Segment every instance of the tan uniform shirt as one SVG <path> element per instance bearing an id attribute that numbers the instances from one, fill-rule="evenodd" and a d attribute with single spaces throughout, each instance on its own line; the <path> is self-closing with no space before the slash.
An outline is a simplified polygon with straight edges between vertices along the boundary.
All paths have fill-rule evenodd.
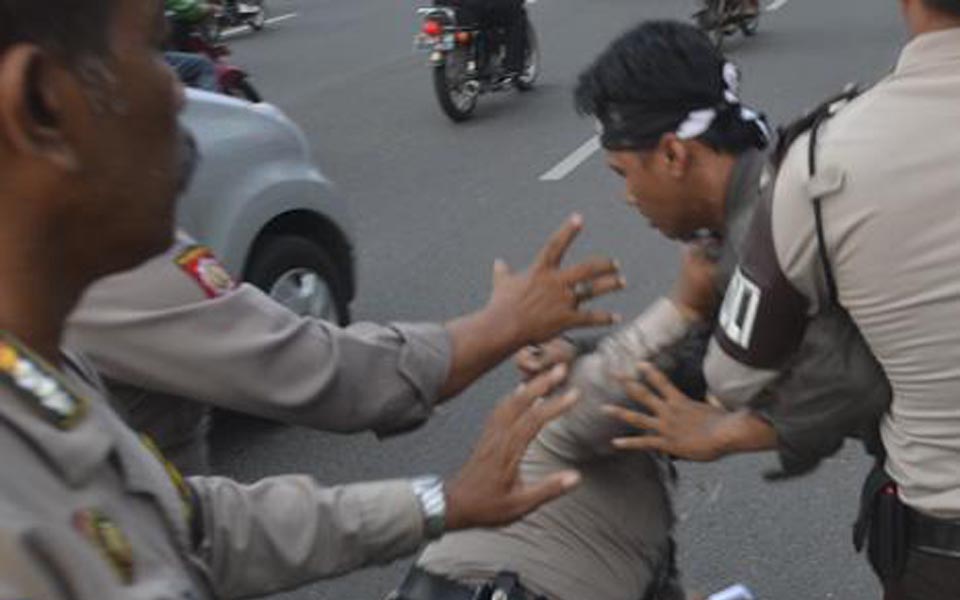
<path id="1" fill-rule="evenodd" d="M 9 339 L 0 342 L 0 519 L 0 597 L 52 600 L 169 599 L 235 598 L 268 593 L 372 563 L 383 562 L 414 551 L 422 541 L 422 517 L 417 500 L 405 481 L 322 488 L 309 477 L 280 477 L 245 486 L 220 478 L 193 478 L 185 482 L 142 445 L 141 440 L 113 414 L 98 391 L 74 372 L 64 377 Z"/>
<path id="2" fill-rule="evenodd" d="M 759 247 L 744 258 L 760 268 L 744 273 L 728 293 L 729 306 L 737 306 L 734 330 L 724 344 L 713 347 L 706 365 L 712 390 L 731 406 L 745 403 L 773 379 L 795 346 L 797 329 L 778 326 L 793 313 L 815 314 L 827 297 L 817 246 L 811 198 L 822 194 L 827 249 L 836 275 L 840 302 L 850 313 L 891 382 L 894 404 L 881 425 L 888 471 L 900 486 L 906 504 L 940 518 L 960 519 L 960 301 L 960 138 L 955 131 L 960 119 L 960 28 L 921 35 L 906 45 L 895 72 L 845 108 L 823 127 L 818 145 L 819 175 L 811 181 L 807 168 L 809 137 L 801 138 L 791 150 L 780 173 L 766 229 L 755 233 L 770 236 L 772 249 L 764 257 Z"/>
<path id="3" fill-rule="evenodd" d="M 573 466 L 581 470 L 583 481 L 575 491 L 543 507 L 514 525 L 496 530 L 478 530 L 451 534 L 427 547 L 418 564 L 428 571 L 466 582 L 485 581 L 502 570 L 516 572 L 525 587 L 552 600 L 640 600 L 668 555 L 669 537 L 673 521 L 669 489 L 672 485 L 663 460 L 651 453 L 615 453 L 610 441 L 628 429 L 599 411 L 605 403 L 624 398 L 618 383 L 607 376 L 608 368 L 628 372 L 638 360 L 647 359 L 684 336 L 688 326 L 672 304 L 664 299 L 616 334 L 604 340 L 597 352 L 577 362 L 570 383 L 583 391 L 583 398 L 570 413 L 549 424 L 523 458 L 522 473 L 530 481 Z"/>
<path id="4" fill-rule="evenodd" d="M 204 471 L 202 418 L 205 410 L 198 402 L 317 429 L 340 432 L 353 432 L 371 429 L 382 435 L 409 430 L 430 417 L 451 361 L 450 338 L 442 326 L 433 324 L 356 325 L 343 329 L 317 319 L 296 316 L 250 284 L 235 285 L 210 252 L 181 234 L 172 249 L 135 270 L 104 279 L 91 288 L 69 322 L 66 344 L 86 356 L 101 373 L 135 429 L 149 432 L 173 461 L 190 472 Z"/>

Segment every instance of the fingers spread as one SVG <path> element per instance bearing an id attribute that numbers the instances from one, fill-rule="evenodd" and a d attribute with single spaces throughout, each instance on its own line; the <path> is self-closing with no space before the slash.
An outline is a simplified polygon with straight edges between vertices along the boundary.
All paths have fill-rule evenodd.
<path id="1" fill-rule="evenodd" d="M 576 281 L 593 279 L 609 275 L 619 275 L 619 264 L 614 260 L 607 258 L 594 258 L 568 268 L 562 274 L 565 279 L 572 282 Z"/>
<path id="2" fill-rule="evenodd" d="M 620 378 L 621 384 L 629 398 L 645 408 L 655 415 L 659 414 L 663 409 L 664 401 L 653 393 L 644 385 L 631 378 Z"/>
<path id="3" fill-rule="evenodd" d="M 602 410 L 608 415 L 638 429 L 647 430 L 657 430 L 657 420 L 653 417 L 614 405 L 605 405 Z"/>
<path id="4" fill-rule="evenodd" d="M 552 234 L 547 243 L 541 251 L 535 263 L 537 267 L 554 268 L 559 266 L 572 243 L 582 229 L 583 223 L 583 218 L 578 214 L 573 214 L 564 225 Z"/>
<path id="5" fill-rule="evenodd" d="M 543 480 L 535 484 L 523 487 L 515 492 L 512 500 L 514 516 L 518 517 L 528 514 L 542 505 L 567 493 L 577 486 L 581 480 L 581 475 L 576 471 L 566 471 L 548 476 Z"/>

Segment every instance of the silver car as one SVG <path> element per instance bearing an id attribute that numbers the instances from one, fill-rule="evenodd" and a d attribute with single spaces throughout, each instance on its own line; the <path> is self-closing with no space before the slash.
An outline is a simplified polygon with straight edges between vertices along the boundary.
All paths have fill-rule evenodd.
<path id="1" fill-rule="evenodd" d="M 349 305 L 355 295 L 355 272 L 351 237 L 352 227 L 345 202 L 314 164 L 304 135 L 278 108 L 266 103 L 257 104 L 191 89 L 183 121 L 196 135 L 202 162 L 189 192 L 180 204 L 178 223 L 194 237 L 213 248 L 231 273 L 256 285 L 299 314 L 316 316 L 343 324 L 349 320 Z"/>

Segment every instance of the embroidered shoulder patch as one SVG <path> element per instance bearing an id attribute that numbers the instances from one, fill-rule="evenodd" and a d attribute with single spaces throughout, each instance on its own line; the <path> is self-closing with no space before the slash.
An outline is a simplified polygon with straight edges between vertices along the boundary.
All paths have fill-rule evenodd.
<path id="1" fill-rule="evenodd" d="M 8 336 L 4 336 L 0 341 L 0 380 L 4 380 L 17 390 L 20 394 L 43 419 L 64 431 L 73 428 L 85 415 L 87 407 L 86 400 L 75 394 L 57 374 L 54 368 L 48 365 L 41 359 L 35 356 Z"/>
<path id="2" fill-rule="evenodd" d="M 94 546 L 105 561 L 110 565 L 121 582 L 127 585 L 133 583 L 134 573 L 134 564 L 132 547 L 126 535 L 116 524 L 99 511 L 94 509 L 78 510 L 73 516 L 73 526 L 84 538 Z"/>
<path id="3" fill-rule="evenodd" d="M 209 248 L 195 244 L 179 254 L 175 260 L 176 264 L 197 282 L 208 298 L 220 297 L 236 287 L 234 280 Z"/>

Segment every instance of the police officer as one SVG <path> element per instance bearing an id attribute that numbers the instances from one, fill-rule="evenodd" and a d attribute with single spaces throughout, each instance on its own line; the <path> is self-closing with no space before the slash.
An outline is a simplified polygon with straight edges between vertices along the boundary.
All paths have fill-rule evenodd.
<path id="1" fill-rule="evenodd" d="M 93 372 L 60 348 L 66 317 L 92 280 L 132 267 L 172 244 L 174 199 L 183 185 L 186 144 L 176 125 L 184 94 L 158 53 L 164 30 L 161 0 L 6 0 L 0 4 L 0 257 L 0 567 L 0 592 L 4 597 L 57 599 L 245 597 L 264 594 L 403 555 L 443 531 L 506 522 L 567 491 L 578 482 L 577 473 L 565 472 L 525 485 L 517 480 L 515 465 L 527 443 L 547 421 L 569 407 L 576 397 L 570 393 L 541 402 L 563 379 L 562 368 L 517 390 L 494 412 L 477 450 L 457 477 L 445 485 L 437 479 L 360 484 L 326 490 L 308 477 L 278 477 L 247 486 L 222 478 L 185 478 L 155 455 L 108 409 Z"/>
<path id="2" fill-rule="evenodd" d="M 960 191 L 960 171 L 953 165 L 960 148 L 960 136 L 945 135 L 944 124 L 960 120 L 960 3 L 955 0 L 902 0 L 901 5 L 912 36 L 892 74 L 797 141 L 786 156 L 774 196 L 755 223 L 744 258 L 725 299 L 722 323 L 708 358 L 707 373 L 715 396 L 728 407 L 740 407 L 752 400 L 792 359 L 811 317 L 838 306 L 849 312 L 892 384 L 893 402 L 880 427 L 883 451 L 880 464 L 867 483 L 858 535 L 870 539 L 869 556 L 891 600 L 945 600 L 960 597 L 960 474 L 960 410 L 955 400 L 960 392 L 960 338 L 953 324 L 960 306 L 956 269 L 960 248 L 955 241 L 960 232 L 955 203 Z M 676 408 L 685 400 L 660 381 L 661 399 L 636 389 L 637 398 L 658 413 L 659 418 L 647 424 L 678 433 Z M 682 455 L 689 451 L 680 435 L 667 445 Z"/>
<path id="3" fill-rule="evenodd" d="M 86 356 L 101 374 L 134 430 L 147 431 L 173 463 L 190 475 L 207 473 L 210 405 L 328 431 L 355 432 L 370 429 L 383 436 L 407 431 L 427 420 L 438 402 L 452 397 L 527 342 L 547 339 L 565 327 L 611 323 L 615 316 L 605 311 L 584 312 L 572 290 L 577 283 L 589 283 L 591 297 L 623 287 L 614 262 L 602 258 L 561 270 L 559 261 L 581 227 L 582 219 L 575 215 L 555 234 L 531 269 L 515 275 L 500 264 L 491 301 L 479 311 L 444 324 L 360 324 L 343 329 L 317 319 L 296 316 L 250 284 L 236 284 L 211 251 L 181 233 L 171 249 L 134 270 L 109 277 L 93 286 L 69 321 L 66 344 Z"/>
<path id="4" fill-rule="evenodd" d="M 580 78 L 576 97 L 581 112 L 600 118 L 609 165 L 625 178 L 628 201 L 671 238 L 689 240 L 701 229 L 712 230 L 719 267 L 692 250 L 685 259 L 680 283 L 668 299 L 661 299 L 630 324 L 602 340 L 596 350 L 576 361 L 570 383 L 584 394 L 578 406 L 545 429 L 524 457 L 523 472 L 531 477 L 574 466 L 582 470 L 583 482 L 576 491 L 505 529 L 457 533 L 429 546 L 397 593 L 404 600 L 450 600 L 472 597 L 480 585 L 499 589 L 509 598 L 624 600 L 683 598 L 672 560 L 671 464 L 659 453 L 616 453 L 611 442 L 634 431 L 607 416 L 607 404 L 628 405 L 615 373 L 631 374 L 637 361 L 654 360 L 690 394 L 703 395 L 705 386 L 700 369 L 710 331 L 711 309 L 737 264 L 738 249 L 758 203 L 771 184 L 767 161 L 768 131 L 760 115 L 740 103 L 736 68 L 725 61 L 702 33 L 685 23 L 646 22 L 615 41 Z M 821 372 L 813 351 L 803 365 L 803 381 L 782 381 L 770 401 L 773 408 L 759 422 L 777 425 L 767 433 L 771 445 L 780 447 L 784 470 L 792 474 L 803 472 L 834 451 L 849 431 L 834 426 L 819 432 L 824 419 L 805 407 L 809 385 L 828 392 L 829 399 L 850 414 L 874 416 L 881 410 L 863 400 L 874 390 L 857 387 L 864 382 L 845 380 L 836 369 Z M 824 339 L 842 331 L 835 324 L 820 326 Z M 844 340 L 807 341 L 821 348 Z M 720 411 L 698 403 L 709 415 Z"/>

